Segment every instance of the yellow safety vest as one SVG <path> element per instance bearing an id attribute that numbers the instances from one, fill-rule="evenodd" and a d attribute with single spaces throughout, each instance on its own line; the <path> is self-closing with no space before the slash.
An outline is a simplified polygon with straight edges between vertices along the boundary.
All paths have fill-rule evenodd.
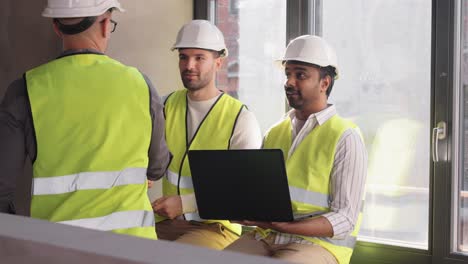
<path id="1" fill-rule="evenodd" d="M 148 163 L 148 151 L 151 139 L 152 123 L 149 104 L 150 100 L 149 89 L 142 75 L 137 69 L 126 66 L 104 55 L 94 54 L 77 54 L 63 57 L 28 71 L 25 76 L 32 114 L 37 144 L 37 157 L 33 165 L 33 180 L 31 210 L 32 217 L 60 223 L 153 239 L 156 239 L 154 224 L 154 216 L 147 192 L 146 174 Z"/>
<path id="2" fill-rule="evenodd" d="M 268 131 L 265 137 L 264 144 L 264 148 L 269 149 L 281 149 L 284 155 L 293 210 L 295 216 L 322 214 L 330 211 L 329 204 L 329 183 L 334 161 L 335 153 L 338 142 L 344 132 L 348 129 L 357 127 L 352 123 L 336 115 L 322 125 L 318 125 L 299 145 L 295 150 L 293 154 L 288 158 L 288 154 L 292 143 L 292 125 L 289 117 Z M 322 237 L 312 237 L 300 236 L 329 250 L 336 258 L 340 264 L 349 263 L 352 254 L 360 224 L 361 215 L 352 234 L 344 239 L 334 239 Z"/>
<path id="3" fill-rule="evenodd" d="M 187 90 L 180 90 L 169 95 L 165 103 L 166 131 L 166 138 L 169 149 L 173 156 L 167 172 L 167 177 L 163 177 L 163 193 L 165 196 L 190 194 L 194 192 L 190 169 L 187 157 L 188 150 L 199 150 L 203 149 L 207 150 L 226 149 L 230 149 L 230 142 L 237 118 L 244 106 L 241 102 L 225 94 L 221 94 L 199 126 L 191 142 L 188 143 L 186 122 L 187 108 Z M 238 234 L 241 234 L 241 226 L 237 224 L 233 224 L 225 220 L 209 220 L 201 219 L 197 212 L 193 213 L 184 214 L 185 220 L 191 220 L 207 222 L 218 222 L 230 230 Z M 167 218 L 156 215 L 157 223 Z"/>

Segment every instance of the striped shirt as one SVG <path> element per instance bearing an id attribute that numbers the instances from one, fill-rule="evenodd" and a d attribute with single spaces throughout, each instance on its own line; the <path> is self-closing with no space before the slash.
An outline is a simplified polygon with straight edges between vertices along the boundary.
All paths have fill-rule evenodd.
<path id="1" fill-rule="evenodd" d="M 364 192 L 365 181 L 367 173 L 367 152 L 358 129 L 347 129 L 339 139 L 335 154 L 333 167 L 330 178 L 330 197 L 329 206 L 331 211 L 322 215 L 331 223 L 333 230 L 333 239 L 343 239 L 353 231 L 356 222 L 361 209 L 361 202 Z M 334 105 L 329 104 L 327 108 L 317 113 L 310 115 L 307 120 L 301 121 L 296 118 L 294 109 L 287 113 L 286 117 L 290 117 L 292 121 L 292 137 L 293 141 L 288 156 L 290 157 L 299 145 L 314 128 L 325 123 L 332 117 L 338 113 Z M 294 235 L 278 233 L 276 235 L 275 244 L 299 243 L 308 244 L 312 242 L 310 242 Z M 261 235 L 257 233 L 257 239 L 262 239 Z"/>

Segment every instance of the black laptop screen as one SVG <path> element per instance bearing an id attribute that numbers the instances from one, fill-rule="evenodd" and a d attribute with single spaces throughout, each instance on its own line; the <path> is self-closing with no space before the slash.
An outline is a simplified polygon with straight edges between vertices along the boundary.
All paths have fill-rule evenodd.
<path id="1" fill-rule="evenodd" d="M 189 151 L 188 155 L 197 204 L 200 216 L 205 219 L 245 220 L 266 221 L 289 221 L 293 220 L 288 184 L 282 151 L 278 149 L 257 149 L 253 150 L 197 150 Z"/>

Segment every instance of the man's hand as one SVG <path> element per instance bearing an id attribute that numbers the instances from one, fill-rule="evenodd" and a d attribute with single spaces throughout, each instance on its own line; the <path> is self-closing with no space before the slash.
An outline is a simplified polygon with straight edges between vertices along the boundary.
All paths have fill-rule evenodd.
<path id="1" fill-rule="evenodd" d="M 244 225 L 251 226 L 255 226 L 259 227 L 263 229 L 270 229 L 274 230 L 278 232 L 285 233 L 308 236 L 327 237 L 333 237 L 333 228 L 331 224 L 326 217 L 321 216 L 317 217 L 309 218 L 291 222 L 263 222 L 246 220 L 238 221 L 230 221 Z"/>
<path id="2" fill-rule="evenodd" d="M 243 220 L 241 221 L 230 221 L 236 223 L 243 225 L 250 226 L 255 226 L 259 227 L 263 229 L 272 229 L 281 232 L 285 226 L 289 224 L 286 222 L 263 222 L 257 221 Z"/>
<path id="3" fill-rule="evenodd" d="M 269 229 L 284 233 L 295 233 L 290 229 L 299 222 L 263 222 L 257 221 L 243 220 L 241 221 L 231 221 L 242 225 L 251 226 L 256 226 L 263 229 Z"/>
<path id="4" fill-rule="evenodd" d="M 170 219 L 174 219 L 175 218 L 183 213 L 182 208 L 182 204 L 180 196 L 176 195 L 172 195 L 174 196 L 168 196 L 162 197 L 154 201 L 152 204 L 153 211 L 159 215 L 162 216 L 166 217 Z"/>

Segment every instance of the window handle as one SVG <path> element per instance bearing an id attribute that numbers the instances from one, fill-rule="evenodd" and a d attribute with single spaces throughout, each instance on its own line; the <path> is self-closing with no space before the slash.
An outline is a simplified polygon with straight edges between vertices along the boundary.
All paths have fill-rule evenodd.
<path id="1" fill-rule="evenodd" d="M 437 123 L 437 126 L 433 128 L 432 139 L 432 154 L 433 162 L 437 162 L 439 161 L 438 148 L 439 140 L 441 140 L 445 139 L 447 135 L 446 132 L 446 123 L 443 121 L 439 121 L 441 122 Z"/>

